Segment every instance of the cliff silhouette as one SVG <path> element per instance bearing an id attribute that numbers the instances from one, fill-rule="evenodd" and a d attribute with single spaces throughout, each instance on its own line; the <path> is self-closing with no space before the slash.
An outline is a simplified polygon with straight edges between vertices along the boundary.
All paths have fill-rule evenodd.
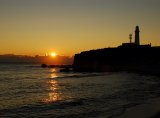
<path id="1" fill-rule="evenodd" d="M 116 71 L 130 71 L 154 73 L 159 73 L 160 61 L 160 47 L 152 47 L 151 44 L 144 45 L 140 45 L 140 41 L 139 28 L 140 27 L 136 26 L 135 35 L 135 42 L 132 42 L 131 40 L 132 38 L 130 34 L 130 43 L 124 43 L 121 45 L 115 48 L 109 48 L 99 49 L 87 51 L 82 52 L 78 54 L 76 54 L 75 53 L 73 66 L 75 71 L 94 72 Z"/>

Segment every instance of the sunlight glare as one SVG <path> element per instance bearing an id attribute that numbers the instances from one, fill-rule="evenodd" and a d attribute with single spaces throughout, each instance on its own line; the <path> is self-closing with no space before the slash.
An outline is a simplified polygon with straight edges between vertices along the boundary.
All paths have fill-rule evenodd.
<path id="1" fill-rule="evenodd" d="M 58 55 L 54 52 L 52 52 L 51 55 L 51 57 L 56 57 Z"/>

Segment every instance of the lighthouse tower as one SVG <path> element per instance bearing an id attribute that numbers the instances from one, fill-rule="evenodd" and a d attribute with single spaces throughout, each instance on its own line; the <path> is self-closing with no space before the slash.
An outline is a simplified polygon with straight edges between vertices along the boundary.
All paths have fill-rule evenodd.
<path id="1" fill-rule="evenodd" d="M 139 32 L 140 34 L 139 26 L 136 26 L 135 33 L 135 43 L 136 45 L 140 45 L 140 37 Z"/>

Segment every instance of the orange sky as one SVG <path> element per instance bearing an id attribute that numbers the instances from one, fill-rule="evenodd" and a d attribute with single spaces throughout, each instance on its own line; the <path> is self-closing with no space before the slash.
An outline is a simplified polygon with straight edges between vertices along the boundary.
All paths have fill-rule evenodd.
<path id="1" fill-rule="evenodd" d="M 37 55 L 35 54 L 43 55 L 46 53 L 55 52 L 61 55 L 67 55 L 71 56 L 82 51 L 87 50 L 99 48 L 110 47 L 114 47 L 119 45 L 123 42 L 128 42 L 130 33 L 134 33 L 135 26 L 138 25 L 140 26 L 141 34 L 141 43 L 152 43 L 152 45 L 160 45 L 160 16 L 159 12 L 160 10 L 159 6 L 160 2 L 159 0 L 97 0 L 34 0 L 1 0 L 0 3 L 0 54 L 6 54 L 10 53 L 28 55 Z"/>

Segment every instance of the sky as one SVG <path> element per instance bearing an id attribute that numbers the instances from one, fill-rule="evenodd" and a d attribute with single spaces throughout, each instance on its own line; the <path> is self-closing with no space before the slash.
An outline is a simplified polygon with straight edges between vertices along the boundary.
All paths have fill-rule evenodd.
<path id="1" fill-rule="evenodd" d="M 139 25 L 141 33 L 141 44 L 147 44 L 152 43 L 152 45 L 156 46 L 160 45 L 160 4 L 160 0 L 0 0 L 0 54 L 9 54 L 32 55 L 43 55 L 46 53 L 55 52 L 60 55 L 66 55 L 71 56 L 82 51 L 100 48 L 113 47 L 120 45 L 125 42 L 129 42 L 129 35 L 131 32 L 134 36 L 135 25 Z"/>

